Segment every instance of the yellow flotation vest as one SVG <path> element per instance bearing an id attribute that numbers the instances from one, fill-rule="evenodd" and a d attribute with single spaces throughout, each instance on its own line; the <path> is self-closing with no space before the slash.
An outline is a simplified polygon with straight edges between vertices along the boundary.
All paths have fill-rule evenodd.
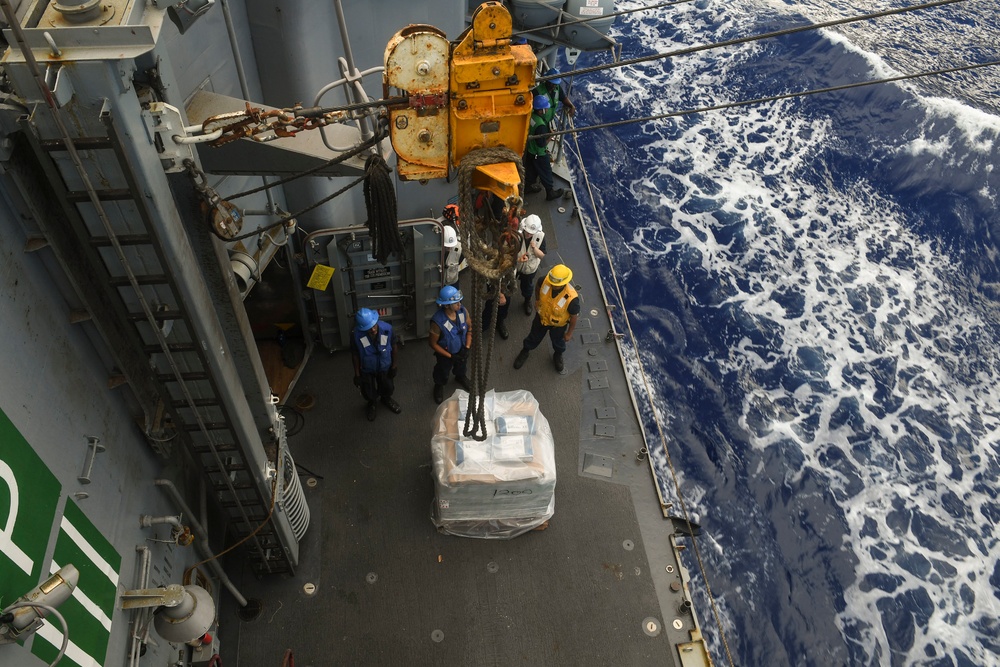
<path id="1" fill-rule="evenodd" d="M 543 325 L 551 327 L 560 327 L 566 325 L 570 319 L 570 315 L 568 311 L 568 305 L 579 295 L 572 286 L 567 284 L 558 294 L 553 294 L 554 287 L 543 281 L 537 305 L 538 314 Z"/>

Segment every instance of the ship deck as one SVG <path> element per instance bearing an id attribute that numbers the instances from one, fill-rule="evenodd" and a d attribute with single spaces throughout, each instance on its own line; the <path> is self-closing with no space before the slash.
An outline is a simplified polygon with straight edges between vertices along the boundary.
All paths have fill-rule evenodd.
<path id="1" fill-rule="evenodd" d="M 546 203 L 540 194 L 528 196 L 527 208 L 543 217 L 549 253 L 542 267 L 561 261 L 571 266 L 584 306 L 562 375 L 555 372 L 547 339 L 516 372 L 511 365 L 531 324 L 516 295 L 507 320 L 511 339 L 497 341 L 490 382 L 497 391 L 529 389 L 551 425 L 555 440 L 557 475 L 555 512 L 546 529 L 508 540 L 469 539 L 438 533 L 430 519 L 433 486 L 429 445 L 435 408 L 431 384 L 432 355 L 424 340 L 410 341 L 401 350 L 395 396 L 404 411 L 396 416 L 380 405 L 375 423 L 366 421 L 363 401 L 352 384 L 350 354 L 315 351 L 293 390 L 291 405 L 301 396 L 314 399 L 300 431 L 289 439 L 313 515 L 295 576 L 256 579 L 249 565 L 230 558 L 226 568 L 244 596 L 262 601 L 263 609 L 252 621 L 239 620 L 233 600 L 224 593 L 219 632 L 224 664 L 278 666 L 289 648 L 297 665 L 680 665 L 675 644 L 689 640 L 691 616 L 681 608 L 683 588 L 669 539 L 672 524 L 663 518 L 649 465 L 635 456 L 643 444 L 616 346 L 605 339 L 610 326 L 579 219 L 573 216 L 572 199 Z M 451 381 L 446 397 L 458 386 Z"/>

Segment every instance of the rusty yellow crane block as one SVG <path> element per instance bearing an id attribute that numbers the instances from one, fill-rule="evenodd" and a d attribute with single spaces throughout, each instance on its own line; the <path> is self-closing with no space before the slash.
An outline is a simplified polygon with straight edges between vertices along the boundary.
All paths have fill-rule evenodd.
<path id="1" fill-rule="evenodd" d="M 388 43 L 385 54 L 384 93 L 388 99 L 390 86 L 405 92 L 409 100 L 407 107 L 390 108 L 390 137 L 398 158 L 400 178 L 414 180 L 448 177 L 450 167 L 457 167 L 467 154 L 477 149 L 504 146 L 522 155 L 528 135 L 536 59 L 529 45 L 511 45 L 512 20 L 508 11 L 499 2 L 487 2 L 478 8 L 469 27 L 452 47 L 440 31 L 429 25 L 412 25 L 398 32 Z M 511 162 L 480 169 L 476 185 L 502 194 L 511 192 L 519 181 L 516 166 Z"/>
<path id="2" fill-rule="evenodd" d="M 449 131 L 448 94 L 451 46 L 443 32 L 429 25 L 411 25 L 396 33 L 387 45 L 384 60 L 385 67 L 383 75 L 384 98 L 390 98 L 389 87 L 405 92 L 409 100 L 408 106 L 389 108 L 390 139 L 398 158 L 398 175 L 404 180 L 421 180 L 448 177 Z"/>

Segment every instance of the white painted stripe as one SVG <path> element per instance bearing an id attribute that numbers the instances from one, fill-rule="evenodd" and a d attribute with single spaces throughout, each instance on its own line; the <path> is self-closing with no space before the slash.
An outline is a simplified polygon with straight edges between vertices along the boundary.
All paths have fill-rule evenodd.
<path id="1" fill-rule="evenodd" d="M 61 528 L 84 553 L 109 579 L 113 585 L 117 586 L 119 581 L 119 575 L 109 563 L 94 549 L 65 516 L 64 514 L 61 521 Z"/>
<path id="2" fill-rule="evenodd" d="M 0 460 L 0 480 L 4 481 L 9 488 L 10 501 L 8 513 L 5 520 L 5 524 L 0 530 L 0 552 L 8 556 L 26 574 L 30 576 L 34 565 L 32 559 L 19 547 L 13 541 L 11 534 L 18 515 L 19 501 L 19 495 L 17 481 L 13 471 L 4 461 Z"/>
<path id="3" fill-rule="evenodd" d="M 98 605 L 91 600 L 78 586 L 73 591 L 72 595 L 84 608 L 89 613 L 104 626 L 106 630 L 110 633 L 111 625 L 111 620 Z M 50 566 L 50 574 L 55 573 L 61 567 L 53 560 Z"/>
<path id="4" fill-rule="evenodd" d="M 62 644 L 63 637 L 61 629 L 57 628 L 58 620 L 47 617 L 45 621 L 36 634 L 42 637 L 58 651 Z M 102 665 L 70 640 L 67 645 L 65 656 L 82 667 L 100 667 Z"/>

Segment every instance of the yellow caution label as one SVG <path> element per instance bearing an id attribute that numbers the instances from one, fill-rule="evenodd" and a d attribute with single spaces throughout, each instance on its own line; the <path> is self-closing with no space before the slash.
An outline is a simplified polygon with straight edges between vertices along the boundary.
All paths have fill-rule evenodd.
<path id="1" fill-rule="evenodd" d="M 326 289 L 336 269 L 328 266 L 317 264 L 314 268 L 309 280 L 307 283 L 307 287 L 321 291 Z"/>

